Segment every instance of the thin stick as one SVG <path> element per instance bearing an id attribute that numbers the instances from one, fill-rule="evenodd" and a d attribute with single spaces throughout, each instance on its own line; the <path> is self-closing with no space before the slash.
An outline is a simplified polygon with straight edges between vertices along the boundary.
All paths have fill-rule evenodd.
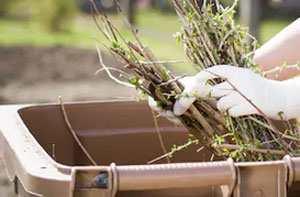
<path id="1" fill-rule="evenodd" d="M 63 101 L 61 96 L 59 96 L 59 101 L 65 122 L 76 142 L 79 146 L 86 156 L 90 161 L 93 165 L 97 166 L 97 163 L 95 161 L 88 152 L 81 142 L 73 128 L 69 120 L 64 106 Z"/>
<path id="2" fill-rule="evenodd" d="M 168 157 L 172 155 L 177 152 L 181 151 L 183 149 L 188 147 L 193 144 L 195 144 L 202 143 L 197 139 L 195 140 L 190 140 L 185 144 L 178 146 L 174 149 L 173 149 L 169 152 L 154 159 L 146 163 L 149 164 L 150 164 L 160 160 L 166 157 Z M 206 147 L 205 144 L 199 148 L 196 152 L 198 153 L 200 152 Z M 230 136 L 231 134 L 232 133 L 228 133 L 221 136 L 222 137 L 224 138 Z M 209 144 L 210 145 L 214 143 L 214 141 L 210 141 Z"/>
<path id="3" fill-rule="evenodd" d="M 54 142 L 52 145 L 52 157 L 56 162 L 56 146 Z"/>
<path id="4" fill-rule="evenodd" d="M 185 77 L 187 76 L 185 75 L 181 76 L 179 76 L 166 82 L 160 84 L 157 86 L 165 86 L 179 80 L 180 79 L 184 78 Z"/>
<path id="5" fill-rule="evenodd" d="M 273 131 L 275 130 L 270 126 L 252 117 L 246 117 L 249 119 L 263 126 L 271 131 L 275 133 L 277 131 Z M 287 139 L 295 141 L 300 142 L 300 139 L 298 139 L 294 137 L 287 135 L 283 133 L 282 136 L 283 137 Z"/>
<path id="6" fill-rule="evenodd" d="M 280 72 L 284 70 L 285 69 L 297 69 L 299 72 L 300 68 L 298 64 L 296 65 L 288 65 L 284 68 L 281 67 L 283 66 L 279 66 L 267 71 L 263 72 L 263 76 L 264 75 L 277 72 L 279 71 Z"/>
<path id="7" fill-rule="evenodd" d="M 110 78 L 116 82 L 127 87 L 134 88 L 135 86 L 133 85 L 122 81 L 113 76 L 109 70 L 105 65 L 102 58 L 101 52 L 98 46 L 96 44 L 97 53 L 98 51 L 99 60 L 100 64 L 107 73 Z"/>
<path id="8" fill-rule="evenodd" d="M 130 79 L 130 76 L 125 72 L 124 72 L 121 70 L 117 68 L 113 67 L 105 67 L 107 68 L 102 68 L 96 71 L 95 74 L 96 75 L 97 75 L 106 70 L 106 69 L 118 72 L 121 73 L 119 74 L 123 76 L 127 79 Z"/>
<path id="9" fill-rule="evenodd" d="M 190 141 L 185 144 L 182 145 L 177 147 L 177 148 L 170 151 L 171 152 L 165 153 L 165 154 L 158 157 L 148 162 L 147 163 L 147 164 L 151 164 L 156 162 L 164 158 L 168 158 L 175 153 L 180 151 L 185 148 L 186 148 L 191 145 L 194 144 L 200 143 L 199 142 L 199 140 L 192 140 L 194 141 Z M 202 146 L 199 150 L 198 148 L 198 152 L 201 152 L 199 151 L 203 150 L 204 146 Z"/>
<path id="10" fill-rule="evenodd" d="M 139 63 L 147 65 L 148 64 L 176 64 L 183 63 L 187 63 L 190 61 L 182 60 L 162 60 L 158 61 L 138 61 Z"/>
<path id="11" fill-rule="evenodd" d="M 238 145 L 228 144 L 219 144 L 221 145 L 216 145 L 216 147 L 222 149 L 220 148 L 225 148 L 231 150 L 239 150 L 244 149 L 250 151 L 261 153 L 270 154 L 280 155 L 284 155 L 286 154 L 285 151 L 274 150 L 264 149 L 257 148 L 253 147 L 243 147 Z"/>
<path id="12" fill-rule="evenodd" d="M 168 153 L 167 152 L 163 139 L 163 138 L 159 129 L 159 128 L 156 116 L 155 115 L 153 108 L 151 111 L 152 111 L 152 114 L 155 126 L 159 140 L 161 147 L 164 153 L 164 155 Z M 171 163 L 171 162 L 169 157 L 166 157 L 167 163 Z"/>

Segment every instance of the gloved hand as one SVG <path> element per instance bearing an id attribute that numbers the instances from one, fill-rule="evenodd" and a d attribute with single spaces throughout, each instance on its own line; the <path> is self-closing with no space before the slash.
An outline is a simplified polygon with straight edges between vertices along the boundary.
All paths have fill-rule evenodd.
<path id="1" fill-rule="evenodd" d="M 192 103 L 195 99 L 197 97 L 202 97 L 202 95 L 207 95 L 210 91 L 212 87 L 213 86 L 207 85 L 206 85 L 203 83 L 198 83 L 194 80 L 197 78 L 193 77 L 185 77 L 178 80 L 185 88 L 185 92 L 191 92 L 191 93 L 187 99 L 189 103 Z M 161 107 L 159 107 L 157 103 L 152 97 L 148 97 L 148 103 L 151 109 L 155 110 L 159 115 L 166 118 L 177 125 L 181 125 L 181 123 L 179 119 L 177 118 L 176 117 L 173 112 L 169 110 L 165 110 Z M 182 102 L 185 102 L 185 100 L 182 100 Z M 185 97 L 187 96 L 185 95 L 184 95 Z M 203 88 L 198 88 L 201 87 Z"/>
<path id="2" fill-rule="evenodd" d="M 161 107 L 159 107 L 157 103 L 153 98 L 149 96 L 148 99 L 148 104 L 152 110 L 156 111 L 159 115 L 166 118 L 170 121 L 177 125 L 181 125 L 181 123 L 179 119 L 175 117 L 175 116 L 173 112 L 169 110 L 165 110 Z"/>
<path id="3" fill-rule="evenodd" d="M 300 117 L 300 78 L 296 78 L 284 81 L 275 81 L 264 78 L 248 69 L 224 65 L 221 65 L 212 67 L 200 72 L 195 76 L 195 80 L 188 84 L 184 84 L 187 88 L 183 92 L 191 95 L 193 91 L 202 89 L 201 84 L 205 83 L 207 80 L 220 77 L 225 79 L 229 82 L 224 82 L 211 88 L 211 96 L 218 98 L 217 107 L 220 111 L 228 111 L 229 114 L 234 117 L 253 114 L 259 114 L 259 111 L 242 96 L 243 95 L 247 98 L 269 118 L 280 120 L 282 118 L 286 120 Z M 178 116 L 184 113 L 194 101 L 194 98 L 188 98 L 182 97 L 175 103 L 174 110 L 174 114 Z M 199 97 L 205 97 L 205 94 L 200 94 Z M 235 88 L 239 91 L 234 90 Z"/>

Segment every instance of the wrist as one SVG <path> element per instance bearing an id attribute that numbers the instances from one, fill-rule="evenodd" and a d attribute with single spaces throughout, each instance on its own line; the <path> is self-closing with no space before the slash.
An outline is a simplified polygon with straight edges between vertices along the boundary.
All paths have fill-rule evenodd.
<path id="1" fill-rule="evenodd" d="M 300 116 L 300 79 L 299 77 L 288 80 L 282 82 L 285 84 L 286 92 L 286 106 L 287 112 L 286 112 L 289 119 L 299 118 Z"/>
<path id="2" fill-rule="evenodd" d="M 283 119 L 284 120 L 294 119 L 295 118 L 300 117 L 300 96 L 299 92 L 300 88 L 300 78 L 295 78 L 289 80 L 281 81 L 267 80 L 269 85 L 268 84 L 269 87 L 267 91 L 266 91 L 268 95 L 267 97 L 268 107 L 269 105 L 267 114 L 269 114 L 271 118 L 279 120 Z"/>
<path id="3" fill-rule="evenodd" d="M 266 79 L 267 83 L 267 87 L 265 90 L 266 95 L 267 93 L 266 100 L 265 100 L 261 102 L 265 102 L 266 109 L 265 112 L 269 117 L 270 118 L 278 120 L 284 119 L 285 120 L 290 119 L 291 114 L 290 113 L 288 104 L 289 102 L 288 100 L 290 92 L 289 87 L 288 89 L 289 85 L 284 81 L 280 81 L 270 80 Z"/>

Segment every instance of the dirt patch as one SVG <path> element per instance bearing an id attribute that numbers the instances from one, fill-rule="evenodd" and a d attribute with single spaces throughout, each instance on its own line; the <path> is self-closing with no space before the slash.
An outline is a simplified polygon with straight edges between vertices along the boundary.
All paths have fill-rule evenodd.
<path id="1" fill-rule="evenodd" d="M 79 49 L 75 48 L 59 47 L 42 47 L 23 46 L 25 47 L 0 48 L 0 99 L 1 103 L 22 103 L 45 102 L 51 102 L 56 101 L 59 95 L 63 96 L 65 100 L 71 101 L 78 100 L 92 100 L 122 97 L 129 97 L 133 94 L 135 94 L 135 90 L 128 89 L 121 86 L 110 80 L 105 73 L 98 76 L 94 74 L 99 68 L 99 60 L 96 50 Z M 108 66 L 122 67 L 114 58 L 109 55 L 103 54 L 103 58 Z"/>
<path id="2" fill-rule="evenodd" d="M 83 79 L 87 79 L 91 80 L 95 79 L 94 74 L 99 67 L 99 63 L 98 56 L 95 50 L 78 49 L 74 48 L 58 47 L 47 47 L 43 48 L 39 47 L 29 47 L 5 48 L 0 48 L 0 57 L 1 61 L 0 68 L 0 74 L 2 83 L 9 83 L 12 81 L 19 80 L 24 82 L 29 85 L 41 81 L 75 81 Z M 118 62 L 113 60 L 110 56 L 103 54 L 105 61 L 116 66 L 119 66 Z"/>

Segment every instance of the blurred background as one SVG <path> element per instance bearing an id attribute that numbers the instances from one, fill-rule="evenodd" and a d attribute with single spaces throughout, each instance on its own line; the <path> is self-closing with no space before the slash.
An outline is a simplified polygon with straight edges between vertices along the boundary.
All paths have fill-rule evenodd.
<path id="1" fill-rule="evenodd" d="M 23 103 L 56 102 L 59 94 L 67 101 L 74 100 L 89 100 L 128 97 L 135 94 L 134 90 L 122 91 L 124 88 L 108 79 L 105 73 L 95 76 L 94 74 L 99 67 L 98 57 L 95 48 L 95 39 L 103 40 L 92 18 L 90 0 L 46 0 L 42 1 L 34 0 L 0 0 L 0 103 Z M 177 44 L 172 35 L 180 30 L 180 24 L 173 10 L 170 0 L 120 0 L 121 4 L 128 18 L 139 30 L 139 35 L 144 43 L 150 46 L 160 60 L 173 60 L 186 59 L 181 45 Z M 300 1 L 296 0 L 240 0 L 240 7 L 235 21 L 250 27 L 250 32 L 258 38 L 262 45 L 269 39 L 299 16 Z M 125 37 L 131 34 L 126 27 L 124 20 L 117 13 L 111 0 L 96 0 L 98 6 L 109 13 L 111 19 Z M 184 72 L 193 73 L 188 64 L 168 65 L 173 72 Z M 114 59 L 104 51 L 103 54 L 105 63 L 110 66 L 121 66 Z M 223 5 L 231 5 L 234 0 L 222 0 Z"/>
<path id="2" fill-rule="evenodd" d="M 134 90 L 122 87 L 109 79 L 104 72 L 96 77 L 95 73 L 100 67 L 95 45 L 95 39 L 102 41 L 102 37 L 98 31 L 92 17 L 89 0 L 0 0 L 0 104 L 57 102 L 57 98 L 60 94 L 66 101 L 129 98 L 136 94 Z M 166 0 L 120 0 L 127 17 L 139 30 L 139 35 L 144 44 L 149 46 L 160 60 L 181 60 L 185 58 L 182 46 L 178 45 L 172 35 L 180 30 L 180 24 L 172 8 L 170 1 Z M 236 22 L 249 26 L 251 34 L 255 35 L 259 40 L 260 44 L 264 43 L 294 20 L 300 16 L 300 0 L 240 0 L 240 4 L 236 18 Z M 120 29 L 123 35 L 129 36 L 130 32 L 124 24 L 124 20 L 118 15 L 111 0 L 96 0 L 99 7 L 107 11 L 113 23 Z M 8 186 L 7 190 L 8 181 L 4 175 L 4 170 L 0 166 L 0 196 L 10 196 L 3 191 L 13 191 Z M 176 65 L 168 65 L 171 70 L 176 73 L 194 73 L 190 66 L 186 64 L 178 64 Z M 103 50 L 104 63 L 109 66 L 122 66 Z M 233 0 L 221 0 L 224 5 L 231 5 Z"/>

